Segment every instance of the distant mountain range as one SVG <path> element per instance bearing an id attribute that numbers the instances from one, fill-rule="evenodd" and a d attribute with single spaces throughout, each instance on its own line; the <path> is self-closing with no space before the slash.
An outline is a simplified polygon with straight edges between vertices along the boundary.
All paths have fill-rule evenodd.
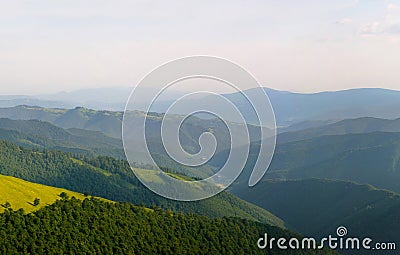
<path id="1" fill-rule="evenodd" d="M 0 118 L 3 118 L 3 127 L 9 126 L 9 130 L 16 131 L 26 134 L 31 134 L 35 132 L 34 130 L 21 130 L 22 127 L 29 127 L 30 123 L 21 121 L 39 120 L 43 123 L 36 122 L 32 122 L 32 127 L 40 125 L 37 129 L 39 133 L 34 135 L 38 136 L 42 132 L 47 140 L 52 132 L 56 131 L 63 133 L 56 140 L 57 144 L 49 140 L 47 146 L 59 146 L 63 151 L 73 142 L 74 152 L 78 148 L 84 150 L 89 150 L 85 144 L 91 144 L 89 151 L 95 150 L 100 154 L 105 154 L 120 158 L 123 156 L 121 138 L 123 112 L 107 111 L 98 111 L 80 107 L 72 109 L 48 108 L 25 106 L 19 106 L 8 108 L 0 108 Z M 229 155 L 224 153 L 230 146 L 230 138 L 228 130 L 224 123 L 217 119 L 200 119 L 196 117 L 189 117 L 183 123 L 179 137 L 184 149 L 192 153 L 199 151 L 200 147 L 198 142 L 200 135 L 204 132 L 212 132 L 215 136 L 217 140 L 217 152 L 221 152 L 225 158 Z M 128 113 L 130 126 L 138 128 L 142 123 L 147 115 L 146 130 L 146 138 L 149 149 L 153 154 L 158 154 L 158 159 L 164 163 L 172 161 L 168 159 L 167 153 L 161 143 L 161 127 L 163 114 L 151 113 L 146 114 L 140 111 L 133 111 Z M 147 150 L 139 145 L 129 151 L 135 158 L 134 162 L 153 163 L 148 161 L 143 162 L 143 154 Z M 260 138 L 260 131 L 259 127 L 248 125 L 251 141 L 258 141 Z M 233 136 L 242 129 L 243 125 L 232 122 L 231 131 Z M 135 145 L 140 136 L 138 133 L 133 133 L 127 136 Z M 201 172 L 193 169 L 189 175 L 193 177 L 205 177 L 197 175 Z M 15 137 L 24 138 L 28 138 L 20 134 L 10 134 L 14 139 L 9 141 L 16 141 Z M 90 139 L 96 140 L 96 136 L 103 145 L 87 142 Z M 28 140 L 34 144 L 44 143 L 30 137 Z M 176 115 L 169 115 L 165 117 L 174 122 Z M 8 121 L 5 119 L 18 120 L 21 122 L 14 122 Z M 83 132 L 87 131 L 102 132 L 97 135 L 92 132 Z M 166 166 L 176 168 L 175 164 Z M 21 141 L 17 141 L 18 144 L 24 145 Z M 211 170 L 207 170 L 207 174 L 211 174 Z M 265 130 L 272 135 L 271 130 Z M 3 137 L 7 137 L 4 132 Z M 64 143 L 60 142 L 65 139 Z M 53 124 L 50 126 L 46 124 Z M 46 133 L 47 128 L 49 132 Z"/>
<path id="2" fill-rule="evenodd" d="M 324 178 L 353 181 L 371 184 L 379 188 L 384 188 L 400 192 L 398 184 L 400 180 L 400 166 L 398 158 L 400 158 L 400 121 L 372 118 L 349 119 L 321 126 L 302 129 L 295 131 L 279 133 L 277 147 L 268 174 L 277 178 Z M 122 112 L 97 111 L 84 108 L 66 109 L 59 109 L 19 106 L 19 107 L 0 109 L 0 117 L 20 120 L 0 120 L 0 129 L 5 130 L 0 137 L 23 146 L 43 148 L 46 144 L 49 149 L 59 149 L 64 151 L 93 153 L 123 158 L 121 138 L 121 124 Z M 156 160 L 164 166 L 182 170 L 184 174 L 194 177 L 206 177 L 223 164 L 229 154 L 229 147 L 230 141 L 224 126 L 212 119 L 206 120 L 191 118 L 181 129 L 180 138 L 184 148 L 194 153 L 199 149 L 198 138 L 202 132 L 212 130 L 217 137 L 219 146 L 216 155 L 202 169 L 192 168 L 183 168 L 173 162 L 167 155 L 161 143 L 160 133 L 161 119 L 162 115 L 154 114 L 150 116 L 148 142 L 151 152 L 156 156 Z M 252 147 L 246 169 L 252 169 L 253 160 L 257 152 L 257 135 L 252 139 Z M 144 116 L 142 112 L 132 112 L 133 122 L 140 123 Z M 136 162 L 149 163 L 140 161 L 144 148 L 135 148 Z M 42 121 L 22 121 L 36 119 Z M 251 130 L 257 127 L 249 126 Z"/>
<path id="3" fill-rule="evenodd" d="M 83 89 L 69 92 L 63 92 L 52 94 L 47 94 L 31 96 L 16 95 L 14 96 L 0 96 L 0 107 L 12 107 L 20 105 L 39 106 L 49 108 L 67 108 L 84 107 L 99 110 L 107 110 L 120 111 L 124 110 L 127 101 L 134 87 L 111 87 L 109 88 Z M 171 90 L 166 90 L 159 99 L 162 101 L 167 101 L 178 98 L 185 94 L 184 92 Z M 139 100 L 138 104 L 142 107 L 136 110 L 144 110 L 145 106 L 140 100 L 141 97 L 144 97 L 149 94 L 154 94 L 158 91 L 152 88 L 148 88 L 140 93 L 136 100 Z"/>
<path id="4" fill-rule="evenodd" d="M 324 92 L 309 94 L 296 93 L 265 88 L 263 90 L 267 93 L 274 109 L 277 122 L 279 127 L 285 127 L 299 122 L 326 123 L 329 121 L 335 121 L 352 118 L 369 117 L 392 119 L 400 118 L 400 114 L 397 109 L 400 109 L 400 91 L 389 90 L 377 88 L 359 89 L 354 89 L 331 92 Z M 67 92 L 48 95 L 41 95 L 29 97 L 23 96 L 4 96 L 0 97 L 0 107 L 13 107 L 19 105 L 25 105 L 55 108 L 74 108 L 78 106 L 100 110 L 104 110 L 123 111 L 132 88 L 103 88 L 101 89 L 88 89 L 71 92 Z M 223 94 L 241 110 L 249 124 L 258 124 L 258 123 L 250 105 L 241 93 Z M 162 94 L 158 104 L 152 109 L 156 112 L 164 112 L 173 101 L 185 94 L 185 92 L 179 91 L 170 91 Z M 192 103 L 200 107 L 209 104 L 207 97 L 192 101 Z M 250 89 L 245 92 L 257 98 L 261 93 L 260 89 Z M 140 101 L 140 96 L 137 103 L 139 110 L 144 110 L 144 103 Z M 147 95 L 155 92 L 150 87 L 148 90 L 141 92 Z M 173 112 L 177 114 L 186 114 L 186 112 Z"/>
<path id="5" fill-rule="evenodd" d="M 280 91 L 267 88 L 255 88 L 244 91 L 250 98 L 255 98 L 255 100 L 264 100 L 263 92 L 268 95 L 275 114 L 276 120 L 278 127 L 286 127 L 296 123 L 303 122 L 324 123 L 346 119 L 365 117 L 372 117 L 390 119 L 400 118 L 400 113 L 396 110 L 400 108 L 400 91 L 389 90 L 376 88 L 360 89 L 354 89 L 331 92 L 324 92 L 309 94 L 296 93 L 284 91 Z M 245 98 L 241 92 L 222 95 L 229 99 L 240 111 L 249 124 L 259 125 L 256 115 L 250 102 Z M 211 96 L 195 100 L 191 103 L 201 108 L 211 104 L 213 96 Z M 186 112 L 172 112 L 178 114 L 186 114 Z M 155 109 L 159 112 L 164 109 Z M 218 109 L 218 104 L 215 109 Z"/>

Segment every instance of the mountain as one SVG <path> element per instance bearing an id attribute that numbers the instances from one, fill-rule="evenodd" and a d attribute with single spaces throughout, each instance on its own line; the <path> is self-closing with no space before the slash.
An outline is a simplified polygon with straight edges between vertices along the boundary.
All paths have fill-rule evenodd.
<path id="1" fill-rule="evenodd" d="M 299 122 L 328 122 L 354 118 L 369 117 L 392 119 L 399 118 L 400 116 L 397 110 L 400 106 L 400 91 L 391 90 L 376 88 L 366 88 L 327 92 L 314 93 L 308 94 L 274 90 L 267 88 L 254 88 L 240 92 L 225 94 L 222 95 L 231 101 L 240 111 L 245 118 L 248 124 L 258 125 L 257 115 L 255 113 L 251 104 L 243 94 L 244 93 L 254 100 L 264 100 L 264 92 L 268 95 L 275 114 L 276 120 L 278 127 L 283 128 Z M 192 101 L 192 103 L 200 108 L 205 107 L 213 103 L 215 96 L 210 96 Z M 172 112 L 175 114 L 188 114 L 183 109 L 179 112 Z M 155 111 L 161 111 L 164 109 L 160 108 Z M 220 107 L 216 105 L 216 110 Z"/>
<path id="2" fill-rule="evenodd" d="M 369 183 L 379 188 L 392 190 L 396 192 L 400 192 L 399 181 L 400 183 L 400 166 L 399 162 L 400 154 L 400 143 L 398 140 L 391 143 L 370 148 L 363 148 L 345 151 L 340 153 L 333 157 L 313 165 L 306 166 L 292 169 L 288 174 L 288 178 L 305 178 L 309 177 L 333 179 L 338 180 L 349 180 L 361 183 Z"/>
<path id="3" fill-rule="evenodd" d="M 72 109 L 45 108 L 23 105 L 18 107 L 4 108 L 0 109 L 0 118 L 6 118 L 16 120 L 40 120 L 46 122 L 48 122 L 65 129 L 74 128 L 83 129 L 102 132 L 107 135 L 117 139 L 121 139 L 121 128 L 122 114 L 121 112 L 101 111 L 90 110 L 85 108 L 79 107 Z"/>
<path id="4" fill-rule="evenodd" d="M 392 190 L 396 192 L 400 192 L 400 166 L 399 162 L 400 154 L 400 133 L 390 132 L 374 132 L 372 133 L 323 136 L 310 139 L 285 143 L 278 143 L 272 161 L 264 178 L 273 179 L 303 179 L 314 178 L 338 180 L 352 181 L 364 184 L 370 184 L 378 188 Z M 258 155 L 259 147 L 256 143 L 251 146 L 249 156 L 245 168 L 238 178 L 237 182 L 241 182 L 248 181 Z M 215 167 L 219 167 L 221 163 L 217 161 Z"/>
<path id="5" fill-rule="evenodd" d="M 372 184 L 377 187 L 399 191 L 396 181 L 398 180 L 397 148 L 399 120 L 388 120 L 372 118 L 357 118 L 338 122 L 324 126 L 293 132 L 278 134 L 278 143 L 275 154 L 268 173 L 280 178 L 329 178 L 354 181 Z M 5 139 L 26 146 L 43 148 L 44 142 L 49 149 L 58 149 L 76 153 L 88 151 L 93 154 L 108 155 L 122 158 L 123 154 L 120 140 L 108 137 L 96 131 L 76 129 L 70 127 L 82 127 L 90 129 L 109 130 L 120 130 L 122 114 L 118 112 L 96 111 L 83 108 L 67 109 L 52 109 L 22 106 L 16 108 L 2 109 L 8 117 L 23 118 L 30 115 L 39 118 L 52 121 L 70 128 L 65 130 L 47 123 L 38 121 L 24 121 L 0 120 L 0 129 L 10 130 L 0 134 Z M 198 139 L 202 132 L 211 130 L 216 135 L 218 144 L 217 155 L 207 165 L 200 168 L 186 168 L 174 163 L 167 155 L 161 144 L 160 130 L 163 114 L 149 113 L 148 143 L 151 151 L 155 156 L 156 162 L 162 166 L 172 168 L 186 175 L 197 178 L 203 178 L 212 174 L 219 165 L 227 156 L 229 151 L 224 150 L 230 143 L 225 126 L 216 119 L 203 120 L 193 117 L 183 124 L 180 134 L 180 140 L 186 150 L 193 153 L 199 150 Z M 132 122 L 137 126 L 144 118 L 143 112 L 132 112 Z M 146 163 L 140 161 L 143 148 L 133 148 L 137 157 L 137 162 Z M 248 126 L 253 129 L 253 148 L 256 147 L 256 127 Z M 252 169 L 251 160 L 255 150 L 252 149 L 247 169 Z M 391 131 L 369 133 L 376 130 Z M 292 140 L 303 140 L 292 142 L 286 142 Z M 331 135 L 336 133 L 345 135 Z M 376 153 L 374 157 L 369 156 Z"/>
<path id="6" fill-rule="evenodd" d="M 108 203 L 95 199 L 78 200 L 75 198 L 64 199 L 28 215 L 21 211 L 7 211 L 0 215 L 0 234 L 6 238 L 0 238 L 0 248 L 3 254 L 63 254 L 67 251 L 72 254 L 272 254 L 291 254 L 295 255 L 316 254 L 338 254 L 328 249 L 320 250 L 280 250 L 276 247 L 270 250 L 262 250 L 257 248 L 257 240 L 266 233 L 271 237 L 277 238 L 284 237 L 288 239 L 292 237 L 302 238 L 298 235 L 275 227 L 237 218 L 217 218 L 211 219 L 194 214 L 186 215 L 156 208 L 150 210 L 146 208 L 124 203 Z"/>
<path id="7" fill-rule="evenodd" d="M 23 105 L 7 108 L 0 108 L 0 118 L 6 118 L 14 120 L 39 120 L 44 121 L 65 129 L 75 128 L 94 131 L 99 131 L 113 138 L 121 139 L 121 135 L 123 112 L 113 111 L 98 111 L 81 107 L 77 107 L 73 109 L 47 108 Z M 200 134 L 199 129 L 209 131 L 210 127 L 213 132 L 217 132 L 226 133 L 226 131 L 217 131 L 219 130 L 226 129 L 226 125 L 220 120 L 215 118 L 205 120 L 197 117 L 197 115 L 190 117 L 183 122 L 183 127 L 187 126 L 183 133 L 193 133 Z M 149 121 L 145 124 L 150 126 L 149 130 L 160 128 L 162 119 L 165 115 L 152 112 L 146 113 L 139 111 L 128 111 L 127 114 L 133 125 L 142 125 L 143 120 L 146 115 Z M 252 140 L 257 140 L 259 136 L 258 127 L 249 125 L 250 132 Z M 165 117 L 169 120 L 177 119 L 177 115 L 168 115 Z M 194 140 L 195 134 L 188 137 L 182 137 L 188 140 Z M 241 128 L 241 124 L 231 123 L 236 128 Z M 221 142 L 230 139 L 221 139 Z"/>
<path id="8" fill-rule="evenodd" d="M 299 128 L 297 124 L 293 126 L 295 127 L 286 129 L 285 132 L 280 133 L 278 137 L 279 142 L 282 143 L 293 141 L 303 140 L 315 137 L 329 135 L 356 134 L 360 133 L 383 132 L 400 132 L 400 119 L 396 119 L 392 120 L 375 118 L 369 117 L 361 117 L 363 118 L 352 119 L 348 119 L 332 123 L 326 125 L 314 126 L 310 128 Z M 295 130 L 296 126 L 299 129 Z M 303 127 L 307 127 L 304 124 Z"/>
<path id="9" fill-rule="evenodd" d="M 308 94 L 274 90 L 267 88 L 262 88 L 262 92 L 258 87 L 245 92 L 256 98 L 260 98 L 260 93 L 267 92 L 274 110 L 277 122 L 279 127 L 286 127 L 295 123 L 307 121 L 336 121 L 346 119 L 365 117 L 370 117 L 390 119 L 400 118 L 400 116 L 396 110 L 400 107 L 400 91 L 391 90 L 376 88 L 367 88 L 338 91 L 314 93 Z M 0 107 L 14 107 L 18 105 L 28 105 L 57 108 L 68 108 L 81 107 L 90 108 L 98 110 L 107 110 L 122 111 L 131 92 L 131 88 L 125 88 L 117 87 L 113 88 L 85 89 L 77 91 L 28 97 L 24 96 L 6 97 L 0 98 Z M 241 93 L 222 94 L 234 103 L 242 113 L 247 120 L 249 124 L 257 125 L 256 116 L 253 111 L 251 106 Z M 169 105 L 174 101 L 185 94 L 185 92 L 179 91 L 168 91 L 163 93 L 153 110 L 160 113 L 165 112 Z M 210 105 L 206 98 L 200 98 L 192 104 L 200 105 Z M 133 110 L 145 110 L 143 102 L 137 101 L 139 108 Z M 146 95 L 155 93 L 151 87 L 143 91 Z M 174 114 L 186 114 L 186 112 L 177 112 Z"/>
<path id="10" fill-rule="evenodd" d="M 372 117 L 390 119 L 400 118 L 400 116 L 397 110 L 400 106 L 400 91 L 391 90 L 376 88 L 354 89 L 340 91 L 305 94 L 280 91 L 264 88 L 263 90 L 267 93 L 274 109 L 278 126 L 286 126 L 297 122 L 308 121 L 317 121 L 338 120 L 363 117 Z M 243 97 L 240 93 L 235 93 L 224 95 L 237 106 L 242 113 L 250 119 L 246 120 L 251 124 L 257 123 L 254 114 L 251 114 L 251 106 Z M 261 92 L 257 87 L 246 92 L 257 98 Z"/>
<path id="11" fill-rule="evenodd" d="M 2 205 L 0 208 L 0 212 L 6 211 L 5 205 L 7 202 L 10 203 L 10 208 L 14 210 L 22 209 L 26 212 L 30 212 L 38 210 L 43 207 L 47 205 L 52 204 L 58 199 L 60 199 L 59 195 L 64 192 L 70 197 L 74 196 L 78 199 L 85 199 L 84 195 L 79 193 L 70 191 L 65 189 L 58 188 L 29 182 L 14 177 L 8 176 L 0 175 L 0 204 Z M 40 203 L 38 205 L 34 205 L 34 199 L 40 199 Z"/>
<path id="12" fill-rule="evenodd" d="M 268 95 L 275 114 L 277 125 L 284 128 L 290 125 L 301 122 L 305 123 L 328 122 L 337 121 L 345 119 L 365 117 L 372 117 L 390 119 L 399 118 L 400 116 L 397 110 L 400 106 L 400 91 L 390 90 L 378 88 L 366 88 L 327 92 L 313 93 L 309 94 L 275 90 L 268 88 L 254 88 L 240 92 L 225 94 L 222 95 L 231 101 L 240 111 L 246 120 L 248 124 L 259 125 L 256 115 L 251 104 L 243 94 L 244 93 L 254 100 L 264 100 L 264 92 Z M 214 100 L 216 96 L 206 96 L 192 101 L 191 104 L 196 105 L 198 109 L 203 109 L 211 104 L 217 109 L 222 107 Z M 165 112 L 167 108 L 176 98 L 167 103 L 161 104 L 152 111 Z M 180 109 L 172 114 L 188 114 L 184 109 Z M 234 121 L 233 117 L 227 116 L 226 121 Z"/>
<path id="13" fill-rule="evenodd" d="M 72 108 L 76 106 L 77 105 L 65 102 L 49 100 L 42 100 L 34 98 L 21 96 L 16 96 L 18 97 L 0 97 L 0 107 L 5 108 L 10 107 L 14 107 L 20 105 L 28 105 L 44 107 L 55 108 Z"/>
<path id="14" fill-rule="evenodd" d="M 400 227 L 400 195 L 389 191 L 376 189 L 370 185 L 362 185 L 351 182 L 310 179 L 308 180 L 266 180 L 251 188 L 242 185 L 236 186 L 233 192 L 240 197 L 257 205 L 269 210 L 283 219 L 293 229 L 307 236 L 312 236 L 320 238 L 335 234 L 338 226 L 345 226 L 348 230 L 348 236 L 363 237 L 367 236 L 376 241 L 400 242 L 398 231 Z M 384 254 L 391 254 L 389 251 Z"/>
<path id="15" fill-rule="evenodd" d="M 267 211 L 240 199 L 226 192 L 223 192 L 212 198 L 197 202 L 178 202 L 167 199 L 155 194 L 145 187 L 136 177 L 127 162 L 107 157 L 88 158 L 61 152 L 44 151 L 20 147 L 8 142 L 0 141 L 0 174 L 12 176 L 36 183 L 63 188 L 77 192 L 90 194 L 95 196 L 102 197 L 115 201 L 122 201 L 149 206 L 156 205 L 164 208 L 187 213 L 192 212 L 212 217 L 235 216 L 249 219 L 283 227 L 282 221 Z M 144 170 L 151 174 L 156 174 L 150 170 Z"/>
<path id="16" fill-rule="evenodd" d="M 338 121 L 330 120 L 309 120 L 311 121 L 307 121 L 297 122 L 288 126 L 280 127 L 277 128 L 277 132 L 280 134 L 283 133 L 294 132 L 303 130 L 308 129 L 325 126 L 334 123 Z"/>
<path id="17" fill-rule="evenodd" d="M 111 156 L 118 159 L 126 159 L 125 153 L 120 139 L 112 138 L 105 135 L 99 131 L 93 131 L 73 128 L 67 129 L 63 129 L 46 122 L 34 120 L 20 120 L 0 119 L 0 138 L 28 148 L 57 150 L 90 156 L 96 156 L 100 155 L 107 156 Z M 192 177 L 203 178 L 213 173 L 214 169 L 206 165 L 199 167 L 186 167 L 176 163 L 168 157 L 160 142 L 162 137 L 155 135 L 159 131 L 160 123 L 155 117 L 156 123 L 151 125 L 152 127 L 151 133 L 148 144 L 156 161 L 160 166 L 170 168 L 176 171 Z M 202 132 L 198 127 L 192 124 L 187 124 L 183 130 L 181 140 L 184 146 L 189 151 L 197 150 L 198 144 L 191 135 L 197 135 L 198 138 Z M 141 162 L 141 154 L 144 148 L 136 149 L 136 157 L 138 162 Z M 222 145 L 227 143 L 221 143 Z"/>
<path id="18" fill-rule="evenodd" d="M 103 88 L 96 88 L 82 89 L 69 92 L 62 92 L 50 94 L 44 94 L 29 96 L 24 95 L 6 96 L 0 96 L 0 107 L 13 107 L 21 105 L 29 105 L 39 107 L 62 108 L 67 108 L 84 107 L 98 110 L 123 111 L 127 102 L 128 98 L 134 87 L 105 87 Z M 161 103 L 157 104 L 163 108 L 161 109 L 167 109 L 167 105 L 163 105 L 163 101 L 176 100 L 185 94 L 185 92 L 168 89 L 161 94 L 158 99 Z M 146 102 L 140 102 L 141 98 L 145 98 L 149 95 L 155 95 L 158 91 L 153 88 L 146 88 L 141 91 L 136 100 L 140 107 L 134 110 L 145 110 Z"/>
<path id="19" fill-rule="evenodd" d="M 110 111 L 97 111 L 85 108 L 79 107 L 72 109 L 55 109 L 26 106 L 19 106 L 17 107 L 0 109 L 0 118 L 7 118 L 15 120 L 39 120 L 50 123 L 67 130 L 69 133 L 74 132 L 72 129 L 77 129 L 101 132 L 110 137 L 121 140 L 122 122 L 123 113 Z M 135 130 L 140 130 L 146 116 L 146 137 L 147 145 L 157 163 L 162 162 L 161 166 L 172 168 L 179 170 L 184 174 L 196 178 L 203 178 L 211 175 L 216 171 L 208 166 L 202 166 L 198 168 L 192 167 L 185 167 L 174 163 L 162 145 L 161 132 L 161 126 L 163 118 L 172 123 L 180 122 L 180 116 L 174 115 L 166 115 L 155 113 L 146 113 L 139 111 L 129 111 L 126 125 Z M 200 151 L 199 138 L 205 132 L 212 133 L 216 139 L 217 145 L 216 152 L 220 152 L 220 158 L 228 158 L 227 149 L 230 148 L 231 137 L 243 137 L 236 134 L 245 127 L 241 124 L 237 123 L 230 123 L 230 131 L 224 122 L 217 118 L 209 119 L 201 119 L 196 116 L 192 116 L 185 119 L 181 126 L 179 134 L 179 139 L 183 147 L 187 152 L 196 153 Z M 146 164 L 155 164 L 142 156 L 148 153 L 145 146 L 131 146 L 128 151 L 130 155 L 129 160 Z M 260 139 L 261 130 L 258 126 L 247 125 L 251 141 L 256 141 Z M 141 144 L 141 136 L 138 132 L 131 132 L 125 137 L 130 144 Z M 95 144 L 90 148 L 95 149 L 100 153 L 113 156 L 120 158 L 121 154 L 122 146 L 111 152 L 99 150 Z M 274 134 L 271 129 L 263 128 L 270 137 Z M 98 138 L 103 139 L 101 133 Z M 61 136 L 55 140 L 65 138 Z M 109 149 L 116 149 L 113 145 Z M 245 143 L 240 143 L 239 146 L 243 145 Z M 70 150 L 76 153 L 77 150 Z M 15 139 L 10 141 L 15 143 Z M 242 139 L 247 143 L 247 139 Z M 82 146 L 77 146 L 80 150 Z M 92 135 L 93 139 L 97 138 Z"/>
<path id="20" fill-rule="evenodd" d="M 93 131 L 77 129 L 74 128 L 66 130 L 46 122 L 34 120 L 20 120 L 0 119 L 0 139 L 10 141 L 19 145 L 31 148 L 44 148 L 64 151 L 76 153 L 81 153 L 89 155 L 102 155 L 113 156 L 119 158 L 123 158 L 124 154 L 121 140 L 109 137 L 98 131 Z"/>

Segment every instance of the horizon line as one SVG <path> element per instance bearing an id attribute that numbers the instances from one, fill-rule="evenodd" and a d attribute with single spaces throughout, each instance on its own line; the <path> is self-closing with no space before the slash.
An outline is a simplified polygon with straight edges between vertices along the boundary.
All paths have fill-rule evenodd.
<path id="1" fill-rule="evenodd" d="M 65 94 L 74 93 L 85 90 L 90 91 L 112 89 L 132 89 L 135 87 L 123 86 L 105 86 L 101 87 L 84 87 L 84 88 L 67 91 L 64 90 L 56 92 L 51 93 L 29 94 L 0 94 L 0 97 L 17 97 L 9 100 L 29 98 L 34 99 L 38 99 L 34 97 L 47 96 L 61 94 Z M 400 89 L 396 89 L 381 87 L 354 87 L 336 90 L 332 89 L 333 90 L 326 90 L 316 91 L 304 92 L 292 90 L 288 90 L 275 88 L 268 86 L 262 86 L 262 88 L 270 90 L 277 92 L 283 92 L 295 94 L 301 94 L 308 95 L 324 93 L 329 93 L 349 91 L 360 90 L 383 90 L 387 91 L 400 92 Z M 248 88 L 243 91 L 251 90 L 256 89 L 259 87 L 254 87 L 252 88 Z M 232 94 L 237 92 L 228 92 L 226 93 L 218 93 L 221 94 Z M 189 92 L 184 90 L 173 90 L 179 92 Z M 7 99 L 1 99 L 0 100 L 7 100 Z"/>

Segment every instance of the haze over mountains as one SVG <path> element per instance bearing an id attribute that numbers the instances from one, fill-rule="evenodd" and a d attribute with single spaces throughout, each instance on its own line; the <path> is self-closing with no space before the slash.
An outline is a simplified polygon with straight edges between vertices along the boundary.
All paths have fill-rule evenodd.
<path id="1" fill-rule="evenodd" d="M 400 91 L 381 89 L 353 89 L 340 91 L 309 94 L 294 93 L 269 89 L 265 89 L 270 99 L 275 112 L 277 122 L 279 126 L 286 126 L 297 122 L 314 120 L 315 121 L 338 120 L 362 117 L 372 117 L 390 119 L 399 118 L 400 97 Z M 240 110 L 247 112 L 250 106 L 244 102 L 238 93 L 227 95 L 228 98 L 233 100 Z M 259 89 L 253 89 L 248 93 L 253 93 L 256 95 L 260 93 Z M 248 120 L 251 123 L 255 120 Z"/>
<path id="2" fill-rule="evenodd" d="M 12 107 L 20 105 L 38 106 L 52 108 L 67 108 L 84 107 L 99 110 L 107 110 L 120 111 L 124 110 L 126 103 L 133 88 L 125 87 L 114 87 L 110 88 L 85 89 L 68 92 L 61 92 L 53 94 L 48 94 L 29 96 L 18 95 L 12 96 L 0 96 L 0 107 Z M 167 90 L 160 98 L 161 101 L 165 101 L 178 98 L 185 94 L 184 92 L 172 90 Z M 147 90 L 142 92 L 144 96 L 148 94 L 153 94 L 157 92 L 152 88 L 148 88 Z M 144 110 L 144 104 L 143 107 L 137 110 Z"/>
<path id="3" fill-rule="evenodd" d="M 377 88 L 359 89 L 353 89 L 341 91 L 305 94 L 274 90 L 265 87 L 264 90 L 268 95 L 274 109 L 278 126 L 285 126 L 304 121 L 334 121 L 352 118 L 367 117 L 390 119 L 400 118 L 400 115 L 397 110 L 400 108 L 400 92 L 398 91 Z M 0 107 L 12 107 L 20 105 L 25 105 L 55 108 L 67 108 L 84 107 L 99 110 L 106 110 L 121 111 L 125 108 L 126 102 L 132 89 L 130 88 L 104 88 L 100 89 L 88 89 L 65 93 L 61 93 L 49 95 L 41 95 L 28 97 L 24 96 L 4 96 L 0 97 Z M 239 93 L 225 94 L 223 95 L 232 101 L 244 114 L 249 124 L 258 124 L 254 116 L 251 112 L 251 107 L 244 97 Z M 152 109 L 156 112 L 165 112 L 167 108 L 172 102 L 186 93 L 181 91 L 172 91 L 166 90 L 159 99 L 158 104 Z M 208 104 L 206 98 L 200 98 L 194 103 L 200 107 Z M 251 89 L 247 91 L 250 95 L 257 97 L 260 93 L 259 89 Z M 155 93 L 150 87 L 147 91 L 143 91 L 146 95 Z M 144 110 L 144 104 L 138 101 L 138 106 L 143 105 L 142 109 L 135 110 Z M 176 112 L 176 114 L 185 114 L 185 112 Z"/>
<path id="4" fill-rule="evenodd" d="M 387 188 L 399 192 L 400 170 L 398 162 L 398 151 L 400 124 L 398 120 L 390 120 L 371 118 L 360 118 L 341 121 L 323 126 L 288 132 L 283 132 L 278 135 L 276 152 L 268 173 L 280 178 L 327 178 L 353 181 L 372 184 L 379 188 Z M 51 149 L 60 149 L 64 151 L 94 153 L 122 158 L 124 157 L 120 135 L 122 112 L 96 111 L 83 108 L 78 108 L 70 110 L 54 109 L 21 106 L 14 108 L 0 109 L 0 117 L 27 119 L 38 119 L 51 122 L 54 126 L 49 123 L 34 121 L 10 120 L 6 119 L 0 120 L 0 129 L 7 131 L 1 134 L 2 138 L 22 145 L 42 148 L 46 146 Z M 193 118 L 181 127 L 180 138 L 183 146 L 187 151 L 196 152 L 199 148 L 198 139 L 202 132 L 212 129 L 218 140 L 219 148 L 206 169 L 183 169 L 173 163 L 163 149 L 160 136 L 161 115 L 153 114 L 147 136 L 151 151 L 159 156 L 159 160 L 169 167 L 178 168 L 193 177 L 203 177 L 212 173 L 212 167 L 218 168 L 226 159 L 229 154 L 229 136 L 226 129 L 218 122 Z M 254 158 L 257 151 L 257 136 L 253 137 L 249 163 Z M 142 121 L 143 115 L 140 111 L 135 114 L 138 123 Z M 144 151 L 137 147 L 138 162 L 149 163 L 140 161 L 140 154 Z M 247 168 L 252 169 L 251 163 Z"/>

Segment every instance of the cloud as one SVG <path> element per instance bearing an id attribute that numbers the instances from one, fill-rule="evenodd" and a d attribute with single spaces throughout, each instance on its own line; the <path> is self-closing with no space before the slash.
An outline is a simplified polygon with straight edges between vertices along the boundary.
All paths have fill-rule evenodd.
<path id="1" fill-rule="evenodd" d="M 387 7 L 388 11 L 400 11 L 400 5 L 395 5 L 397 4 L 389 3 Z"/>
<path id="2" fill-rule="evenodd" d="M 368 23 L 362 25 L 360 28 L 360 34 L 365 35 L 367 35 L 378 34 L 382 32 L 381 25 L 381 23 L 377 21 L 372 22 Z"/>
<path id="3" fill-rule="evenodd" d="M 400 23 L 393 24 L 389 24 L 381 23 L 376 21 L 374 22 L 373 22 L 362 25 L 359 31 L 359 34 L 366 36 L 400 36 Z"/>
<path id="4" fill-rule="evenodd" d="M 334 23 L 344 25 L 349 24 L 353 22 L 353 20 L 349 18 L 343 18 L 339 20 Z"/>
<path id="5" fill-rule="evenodd" d="M 395 4 L 391 3 L 387 4 L 386 13 L 381 19 L 366 23 L 362 24 L 359 29 L 359 34 L 367 36 L 386 36 L 395 37 L 400 36 L 400 5 Z"/>

